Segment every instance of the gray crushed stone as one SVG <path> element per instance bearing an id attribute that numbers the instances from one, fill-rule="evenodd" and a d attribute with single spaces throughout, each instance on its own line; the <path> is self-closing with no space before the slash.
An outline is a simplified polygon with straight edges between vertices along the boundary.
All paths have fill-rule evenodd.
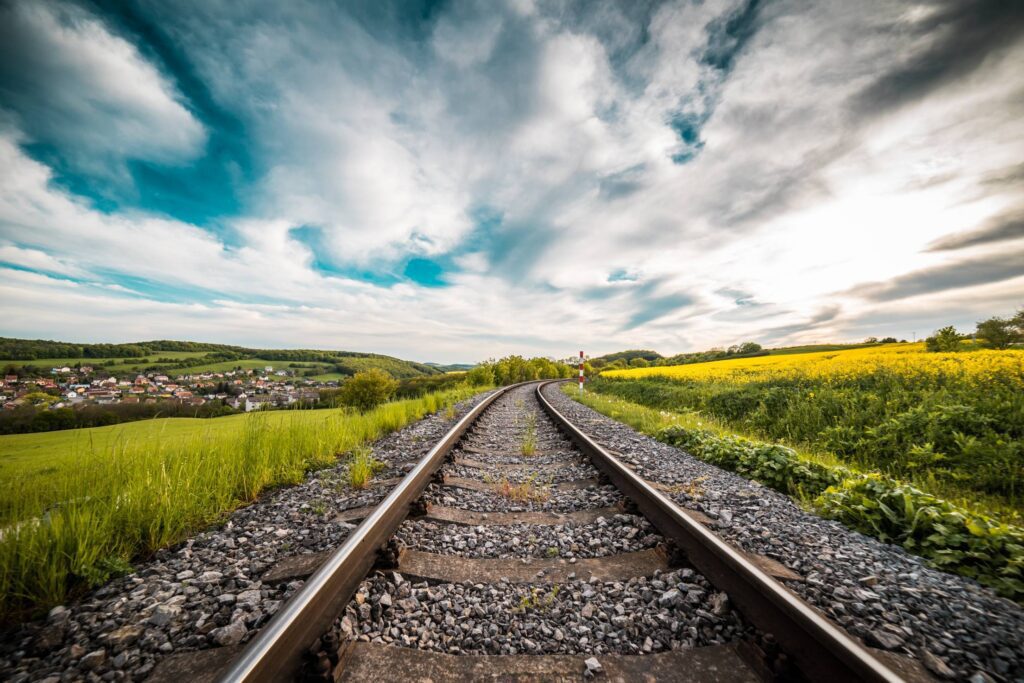
<path id="1" fill-rule="evenodd" d="M 356 492 L 345 484 L 345 464 L 311 473 L 302 484 L 273 490 L 249 506 L 235 511 L 223 526 L 200 533 L 176 547 L 158 551 L 152 559 L 138 564 L 134 572 L 88 593 L 70 605 L 55 607 L 46 618 L 9 627 L 0 638 L 0 681 L 60 680 L 112 681 L 145 680 L 163 656 L 176 652 L 244 643 L 278 610 L 282 602 L 301 586 L 299 581 L 278 585 L 264 585 L 259 576 L 283 557 L 337 547 L 355 526 L 333 520 L 339 511 L 378 503 L 389 489 L 379 486 Z M 424 454 L 464 414 L 483 397 L 483 393 L 458 405 L 453 420 L 441 414 L 431 415 L 373 443 L 373 455 L 388 466 L 378 477 L 398 476 Z"/>
<path id="2" fill-rule="evenodd" d="M 556 386 L 548 386 L 544 394 L 558 410 L 606 447 L 615 451 L 643 477 L 680 489 L 673 497 L 681 506 L 700 511 L 715 520 L 716 530 L 723 538 L 747 551 L 772 557 L 804 577 L 804 581 L 787 581 L 786 585 L 869 645 L 918 658 L 934 675 L 964 679 L 986 675 L 994 681 L 1024 681 L 1024 608 L 972 580 L 932 569 L 920 558 L 801 509 L 791 499 L 768 488 L 704 462 L 680 450 L 639 433 L 569 398 Z"/>

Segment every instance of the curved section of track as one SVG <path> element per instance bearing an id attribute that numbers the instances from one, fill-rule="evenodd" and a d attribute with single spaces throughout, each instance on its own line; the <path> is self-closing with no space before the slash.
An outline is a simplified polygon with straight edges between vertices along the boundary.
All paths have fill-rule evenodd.
<path id="1" fill-rule="evenodd" d="M 495 392 L 462 419 L 368 515 L 338 551 L 317 560 L 320 567 L 220 678 L 224 681 L 281 680 L 311 673 L 342 681 L 401 676 L 442 680 L 513 678 L 527 680 L 576 679 L 604 672 L 619 678 L 754 680 L 788 657 L 766 662 L 750 656 L 776 640 L 807 679 L 896 681 L 900 678 L 740 553 L 728 546 L 575 426 L 546 400 L 541 390 L 546 383 L 526 383 Z M 301 576 L 302 572 L 284 568 L 281 578 Z"/>

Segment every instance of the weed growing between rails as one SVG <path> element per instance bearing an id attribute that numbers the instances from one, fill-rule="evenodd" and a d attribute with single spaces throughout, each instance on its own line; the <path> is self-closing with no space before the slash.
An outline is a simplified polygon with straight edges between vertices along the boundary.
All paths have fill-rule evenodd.
<path id="1" fill-rule="evenodd" d="M 478 390 L 465 388 L 383 405 L 361 414 L 348 410 L 318 410 L 252 413 L 240 421 L 222 417 L 204 421 L 206 428 L 186 439 L 150 438 L 139 441 L 118 440 L 98 448 L 85 447 L 63 466 L 28 472 L 8 479 L 0 493 L 0 618 L 20 618 L 33 609 L 45 609 L 90 586 L 98 585 L 129 568 L 130 560 L 179 541 L 253 499 L 268 487 L 300 483 L 308 471 L 336 464 L 337 454 L 349 451 L 470 396 Z"/>
<path id="2" fill-rule="evenodd" d="M 518 484 L 510 482 L 506 476 L 495 482 L 485 478 L 485 482 L 491 484 L 492 488 L 497 495 L 516 502 L 545 502 L 551 498 L 550 483 L 538 483 L 536 474 Z"/>
<path id="3" fill-rule="evenodd" d="M 531 456 L 535 454 L 537 449 L 537 426 L 536 415 L 532 413 L 525 418 L 525 429 L 520 446 L 521 454 L 525 456 Z"/>

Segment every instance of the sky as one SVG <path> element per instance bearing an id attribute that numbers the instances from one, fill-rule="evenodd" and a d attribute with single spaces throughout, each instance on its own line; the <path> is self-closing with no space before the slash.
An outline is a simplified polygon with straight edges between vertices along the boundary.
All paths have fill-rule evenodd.
<path id="1" fill-rule="evenodd" d="M 921 338 L 946 323 L 968 330 L 985 317 L 1012 314 L 1024 300 L 1024 6 L 1007 0 L 935 0 L 915 3 L 769 0 L 562 0 L 293 2 L 216 0 L 49 2 L 0 1 L 0 335 L 87 342 L 182 339 L 265 347 L 363 350 L 425 361 L 465 362 L 514 353 L 560 357 L 646 347 L 670 354 L 753 340 L 772 346 L 877 337 Z"/>

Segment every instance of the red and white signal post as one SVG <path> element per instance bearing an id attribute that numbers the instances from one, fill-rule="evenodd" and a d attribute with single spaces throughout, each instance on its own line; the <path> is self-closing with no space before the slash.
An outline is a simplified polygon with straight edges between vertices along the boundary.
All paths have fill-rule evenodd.
<path id="1" fill-rule="evenodd" d="M 579 354 L 579 391 L 581 395 L 583 392 L 583 388 L 585 379 L 584 374 L 584 352 L 581 350 Z"/>

